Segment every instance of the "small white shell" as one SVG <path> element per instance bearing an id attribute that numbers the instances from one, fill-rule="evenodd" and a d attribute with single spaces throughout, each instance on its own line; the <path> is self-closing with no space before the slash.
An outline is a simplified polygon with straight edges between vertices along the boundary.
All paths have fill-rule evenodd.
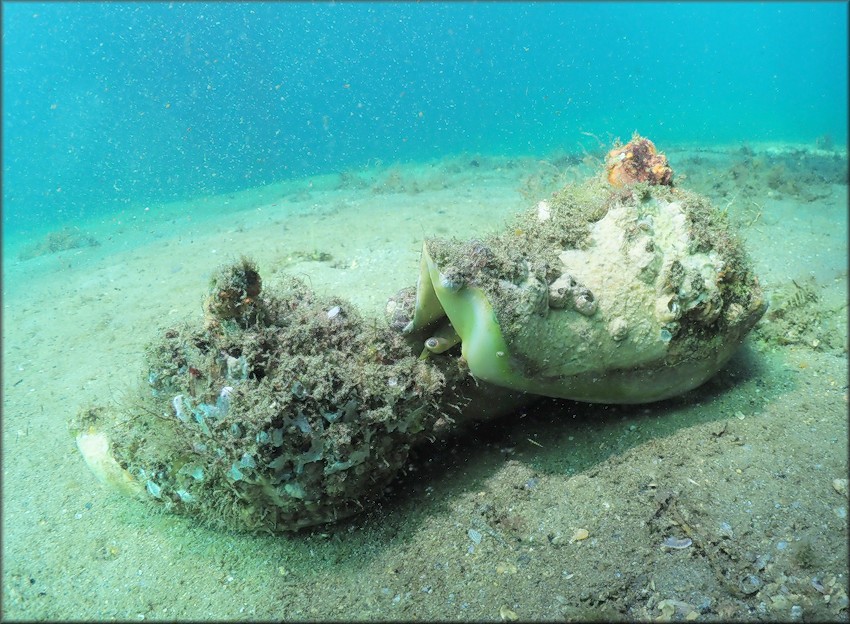
<path id="1" fill-rule="evenodd" d="M 676 538 L 671 536 L 665 538 L 662 545 L 667 548 L 674 549 L 686 549 L 692 545 L 692 541 L 689 537 L 681 538 Z"/>
<path id="2" fill-rule="evenodd" d="M 572 290 L 577 286 L 574 278 L 568 274 L 562 274 L 554 281 L 549 286 L 548 306 L 552 308 L 558 309 L 566 307 L 572 296 Z"/>
<path id="3" fill-rule="evenodd" d="M 596 311 L 598 307 L 598 303 L 590 289 L 580 286 L 572 290 L 574 308 L 581 314 L 585 316 L 592 316 Z"/>
<path id="4" fill-rule="evenodd" d="M 656 317 L 661 323 L 665 323 L 677 320 L 681 314 L 678 298 L 677 294 L 669 294 L 658 298 L 656 301 L 655 312 Z"/>
<path id="5" fill-rule="evenodd" d="M 463 287 L 463 283 L 456 271 L 451 271 L 447 273 L 440 273 L 439 277 L 441 286 L 450 292 L 457 292 Z"/>
<path id="6" fill-rule="evenodd" d="M 612 339 L 618 342 L 623 340 L 627 337 L 629 330 L 628 324 L 624 318 L 616 317 L 608 324 L 608 331 Z"/>
<path id="7" fill-rule="evenodd" d="M 178 393 L 172 400 L 172 407 L 174 411 L 177 418 L 184 422 L 188 422 L 188 415 L 184 412 L 183 407 L 183 395 Z"/>
<path id="8" fill-rule="evenodd" d="M 742 305 L 735 303 L 731 303 L 726 311 L 725 316 L 726 322 L 733 326 L 740 322 L 741 318 L 745 318 L 745 310 Z"/>
<path id="9" fill-rule="evenodd" d="M 698 317 L 703 324 L 708 325 L 716 321 L 722 311 L 723 304 L 723 300 L 719 293 L 715 293 L 703 304 L 703 308 Z"/>

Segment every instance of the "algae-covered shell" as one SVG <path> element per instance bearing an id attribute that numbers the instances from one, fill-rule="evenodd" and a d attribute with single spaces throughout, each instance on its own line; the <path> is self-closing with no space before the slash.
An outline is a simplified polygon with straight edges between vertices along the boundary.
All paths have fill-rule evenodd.
<path id="1" fill-rule="evenodd" d="M 537 208 L 525 214 L 520 225 L 487 242 L 491 262 L 485 266 L 464 267 L 464 259 L 471 255 L 467 244 L 453 240 L 428 239 L 423 247 L 415 311 L 406 333 L 415 334 L 447 318 L 460 338 L 463 356 L 475 378 L 517 390 L 591 402 L 638 403 L 662 399 L 690 390 L 707 380 L 729 359 L 751 327 L 761 316 L 767 306 L 738 239 L 730 231 L 723 214 L 701 197 L 684 191 L 648 186 L 624 193 L 593 181 L 582 186 L 568 187 L 549 206 L 548 219 L 540 221 Z M 462 289 L 446 289 L 440 277 L 447 264 L 469 276 Z M 537 284 L 554 275 L 544 292 L 549 300 L 543 311 L 527 302 L 539 300 Z M 530 269 L 549 266 L 548 271 Z"/>
<path id="2" fill-rule="evenodd" d="M 212 524 L 239 530 L 289 530 L 341 519 L 362 509 L 370 501 L 378 499 L 406 460 L 411 446 L 432 433 L 442 414 L 436 407 L 445 380 L 435 363 L 422 361 L 399 332 L 366 321 L 348 301 L 317 296 L 300 281 L 288 278 L 279 292 L 250 291 L 252 311 L 250 324 L 233 316 L 233 308 L 215 303 L 251 277 L 259 286 L 259 273 L 253 263 L 243 260 L 217 271 L 205 310 L 205 322 L 171 327 L 149 346 L 146 355 L 147 369 L 139 398 L 115 408 L 90 408 L 79 416 L 73 430 L 79 450 L 101 482 Z"/>

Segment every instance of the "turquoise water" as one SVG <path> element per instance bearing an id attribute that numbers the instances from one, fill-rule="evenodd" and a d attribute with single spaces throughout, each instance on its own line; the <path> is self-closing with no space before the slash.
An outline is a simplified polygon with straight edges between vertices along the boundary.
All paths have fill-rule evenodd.
<path id="1" fill-rule="evenodd" d="M 635 129 L 659 143 L 814 142 L 827 136 L 838 145 L 847 141 L 847 5 L 843 3 L 570 3 L 422 4 L 362 3 L 130 4 L 3 3 L 3 236 L 42 230 L 138 205 L 235 191 L 292 178 L 390 162 L 424 161 L 458 153 L 543 154 L 557 148 L 576 151 L 579 145 L 630 136 Z"/>

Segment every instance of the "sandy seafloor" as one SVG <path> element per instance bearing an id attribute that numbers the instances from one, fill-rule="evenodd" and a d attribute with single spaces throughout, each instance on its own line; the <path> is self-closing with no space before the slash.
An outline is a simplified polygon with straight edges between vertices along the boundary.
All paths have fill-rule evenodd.
<path id="1" fill-rule="evenodd" d="M 707 194 L 741 228 L 773 307 L 726 369 L 692 394 L 657 404 L 613 407 L 549 400 L 507 418 L 473 426 L 453 440 L 424 447 L 382 504 L 338 525 L 276 536 L 229 533 L 210 529 L 107 490 L 88 471 L 67 428 L 67 420 L 90 400 L 114 405 L 140 377 L 143 347 L 161 327 L 187 317 L 198 319 L 211 271 L 243 253 L 257 260 L 267 289 L 285 273 L 304 275 L 318 292 L 349 297 L 367 314 L 381 316 L 386 297 L 416 280 L 421 242 L 428 235 L 472 236 L 498 228 L 510 214 L 533 205 L 566 181 L 584 179 L 599 163 L 587 155 L 510 159 L 471 154 L 417 166 L 378 166 L 183 204 L 129 205 L 115 218 L 76 225 L 101 243 L 20 260 L 21 247 L 5 244 L 3 268 L 3 617 L 7 619 L 233 619 L 578 620 L 615 618 L 677 620 L 848 620 L 847 156 L 813 146 L 740 145 L 710 149 L 664 146 L 681 186 Z M 693 538 L 687 549 L 662 548 L 666 537 Z"/>

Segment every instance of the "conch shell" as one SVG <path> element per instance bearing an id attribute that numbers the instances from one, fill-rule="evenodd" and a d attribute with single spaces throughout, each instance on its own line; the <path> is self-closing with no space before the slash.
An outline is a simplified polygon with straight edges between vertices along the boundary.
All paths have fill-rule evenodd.
<path id="1" fill-rule="evenodd" d="M 530 210 L 505 232 L 484 242 L 428 239 L 423 247 L 413 314 L 403 330 L 408 335 L 445 333 L 447 325 L 459 337 L 461 352 L 471 374 L 482 381 L 530 393 L 592 402 L 641 403 L 672 397 L 702 384 L 723 366 L 767 307 L 740 242 L 728 229 L 724 215 L 696 194 L 650 185 L 620 193 L 598 179 L 585 184 L 566 188 L 552 199 L 543 219 L 539 209 Z"/>

